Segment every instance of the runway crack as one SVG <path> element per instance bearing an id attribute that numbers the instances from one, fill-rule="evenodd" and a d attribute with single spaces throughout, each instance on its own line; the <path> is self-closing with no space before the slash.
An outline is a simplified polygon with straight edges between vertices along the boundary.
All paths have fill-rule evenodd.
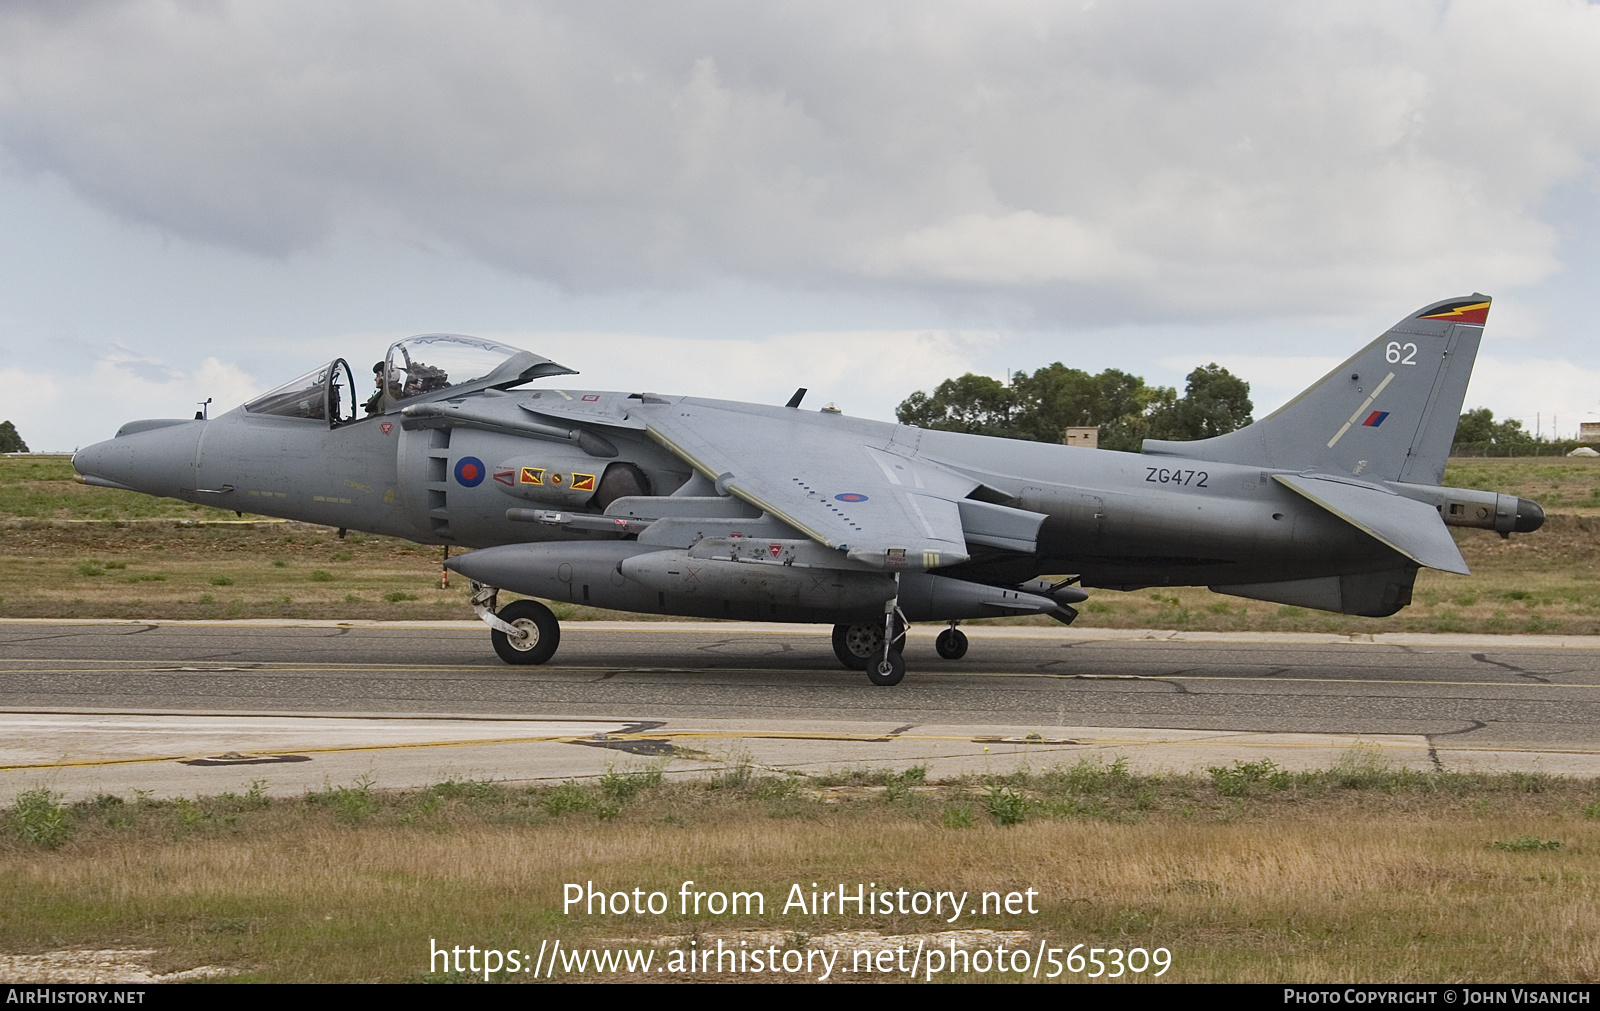
<path id="1" fill-rule="evenodd" d="M 1474 660 L 1478 662 L 1498 667 L 1508 671 L 1519 677 L 1524 677 L 1539 683 L 1550 684 L 1550 678 L 1534 674 L 1514 665 L 1500 661 L 1488 659 L 1485 653 L 1473 653 L 1468 655 Z"/>
<path id="2" fill-rule="evenodd" d="M 1470 733 L 1487 728 L 1488 724 L 1482 721 L 1473 720 L 1467 727 L 1456 730 L 1439 732 L 1428 736 L 1431 743 L 1431 738 L 1437 736 L 1451 736 Z"/>
<path id="3" fill-rule="evenodd" d="M 1444 772 L 1445 770 L 1442 762 L 1438 754 L 1437 748 L 1432 741 L 1432 735 L 1423 735 L 1428 744 L 1427 754 L 1432 766 L 1434 772 Z"/>

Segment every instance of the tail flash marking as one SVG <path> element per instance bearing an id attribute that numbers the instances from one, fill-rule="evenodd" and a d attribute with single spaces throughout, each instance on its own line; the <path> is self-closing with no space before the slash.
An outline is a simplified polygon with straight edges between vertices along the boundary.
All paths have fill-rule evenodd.
<path id="1" fill-rule="evenodd" d="M 1428 315 L 1417 317 L 1423 319 L 1449 320 L 1453 322 L 1480 325 L 1486 325 L 1486 316 L 1492 302 L 1486 300 L 1478 302 L 1458 304 Z"/>
<path id="2" fill-rule="evenodd" d="M 1391 372 L 1378 385 L 1373 392 L 1357 409 L 1329 441 L 1326 446 L 1331 449 L 1351 427 L 1355 425 L 1376 399 L 1395 377 L 1395 373 Z M 1383 419 L 1380 417 L 1377 422 L 1370 422 L 1374 427 Z"/>

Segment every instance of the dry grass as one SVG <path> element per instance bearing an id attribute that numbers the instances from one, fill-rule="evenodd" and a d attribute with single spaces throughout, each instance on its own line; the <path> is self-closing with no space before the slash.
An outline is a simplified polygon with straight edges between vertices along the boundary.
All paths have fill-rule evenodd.
<path id="1" fill-rule="evenodd" d="M 400 980 L 426 978 L 428 942 L 524 949 L 559 937 L 565 946 L 688 933 L 708 943 L 730 931 L 766 927 L 802 939 L 848 928 L 919 936 L 954 927 L 1023 930 L 1052 944 L 1170 948 L 1178 981 L 1595 981 L 1600 975 L 1595 933 L 1600 837 L 1596 784 L 1543 777 L 1439 776 L 1392 772 L 1370 764 L 1329 773 L 1287 776 L 1264 765 L 1217 770 L 1212 777 L 1138 777 L 1102 765 L 903 789 L 916 778 L 885 773 L 842 777 L 877 789 L 845 793 L 820 780 L 725 776 L 718 782 L 664 782 L 647 772 L 605 783 L 528 789 L 459 782 L 408 794 L 373 794 L 358 786 L 288 802 L 234 797 L 162 804 L 98 802 L 73 809 L 74 835 L 52 852 L 12 840 L 0 849 L 0 949 L 18 953 L 74 946 L 156 948 L 165 954 L 157 971 L 218 963 L 265 981 Z M 794 882 L 981 891 L 1039 890 L 1038 916 L 969 915 L 952 925 L 927 916 L 782 914 L 783 898 Z M 705 889 L 759 890 L 768 897 L 765 916 L 564 916 L 559 899 L 568 881 L 675 894 L 686 879 Z M 983 811 L 998 790 L 1024 798 L 1022 821 L 1008 826 Z"/>

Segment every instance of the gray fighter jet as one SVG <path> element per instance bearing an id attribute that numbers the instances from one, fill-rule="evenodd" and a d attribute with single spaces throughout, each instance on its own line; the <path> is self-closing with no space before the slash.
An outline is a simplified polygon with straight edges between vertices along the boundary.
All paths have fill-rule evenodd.
<path id="1" fill-rule="evenodd" d="M 901 681 L 906 622 L 949 622 L 935 644 L 945 659 L 966 653 L 961 619 L 1040 613 L 1070 623 L 1088 588 L 1203 585 L 1221 593 L 1364 616 L 1387 616 L 1408 605 L 1419 566 L 1467 573 L 1449 526 L 1532 532 L 1544 522 L 1538 503 L 1508 495 L 1440 486 L 1490 300 L 1479 294 L 1435 303 L 1409 316 L 1271 416 L 1228 435 L 1187 443 L 1147 440 L 1138 455 L 951 433 L 799 409 L 803 389 L 785 406 L 569 388 L 558 379 L 573 371 L 528 351 L 465 336 L 425 335 L 398 342 L 374 371 L 377 388 L 363 415 L 351 369 L 339 359 L 214 419 L 136 421 L 73 457 L 86 482 L 256 513 L 474 550 L 446 562 L 473 582 L 472 604 L 504 661 L 543 664 L 557 649 L 560 627 L 549 608 L 529 598 L 496 609 L 497 590 L 627 611 L 749 620 L 832 624 L 837 658 L 882 686 Z"/>

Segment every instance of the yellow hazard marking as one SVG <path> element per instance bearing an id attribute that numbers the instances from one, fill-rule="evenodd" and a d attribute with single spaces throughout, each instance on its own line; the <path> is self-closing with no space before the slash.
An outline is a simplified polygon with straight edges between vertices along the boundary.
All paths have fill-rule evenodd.
<path id="1" fill-rule="evenodd" d="M 519 480 L 521 484 L 537 485 L 543 485 L 544 468 L 526 467 L 521 467 L 520 472 Z"/>
<path id="2" fill-rule="evenodd" d="M 571 489 L 575 491 L 594 491 L 595 475 L 574 472 L 571 476 Z"/>

